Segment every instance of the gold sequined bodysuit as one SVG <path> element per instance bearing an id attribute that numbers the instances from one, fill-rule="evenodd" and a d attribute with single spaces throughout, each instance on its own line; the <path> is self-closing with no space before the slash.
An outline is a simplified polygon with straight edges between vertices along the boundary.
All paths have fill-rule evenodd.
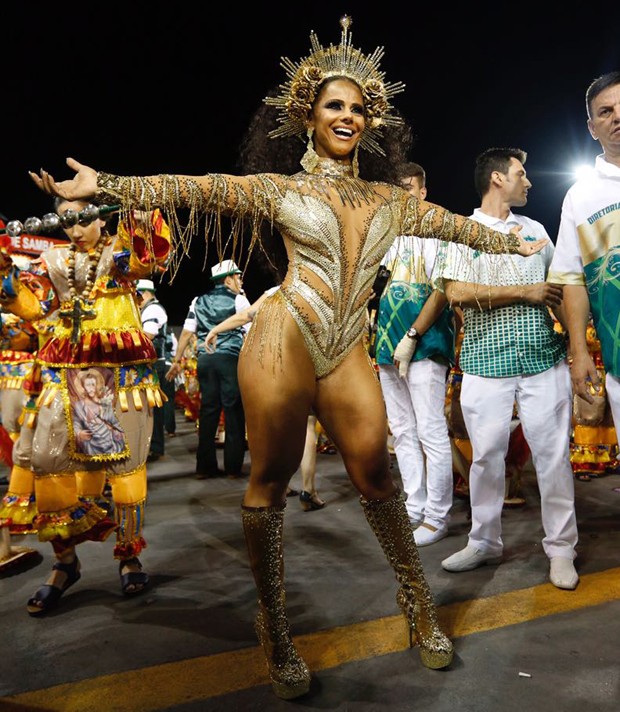
<path id="1" fill-rule="evenodd" d="M 361 339 L 365 324 L 367 303 L 380 262 L 398 235 L 415 235 L 459 242 L 487 252 L 517 251 L 518 238 L 496 232 L 477 222 L 452 213 L 439 206 L 415 198 L 399 187 L 383 183 L 370 183 L 353 177 L 351 166 L 322 158 L 314 172 L 293 175 L 263 174 L 241 177 L 213 174 L 198 177 L 163 175 L 139 178 L 114 176 L 99 172 L 97 200 L 104 202 L 120 202 L 124 209 L 161 207 L 166 213 L 189 207 L 191 216 L 185 229 L 178 226 L 174 236 L 176 254 L 186 253 L 197 220 L 203 213 L 215 218 L 207 221 L 207 228 L 220 250 L 222 245 L 219 218 L 223 215 L 233 218 L 233 237 L 241 236 L 241 223 L 249 221 L 252 229 L 251 248 L 259 241 L 259 223 L 267 219 L 282 235 L 289 259 L 289 267 L 281 288 L 272 299 L 282 301 L 300 329 L 319 378 L 331 372 Z"/>

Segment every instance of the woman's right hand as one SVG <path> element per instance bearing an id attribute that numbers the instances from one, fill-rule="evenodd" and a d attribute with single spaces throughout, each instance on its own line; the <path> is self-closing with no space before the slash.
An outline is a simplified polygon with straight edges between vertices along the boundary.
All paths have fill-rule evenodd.
<path id="1" fill-rule="evenodd" d="M 211 330 L 207 335 L 204 342 L 206 351 L 207 353 L 211 354 L 215 352 L 217 343 L 217 334 Z"/>
<path id="2" fill-rule="evenodd" d="M 176 377 L 180 371 L 180 364 L 173 362 L 168 370 L 165 375 L 166 381 L 175 381 Z"/>
<path id="3" fill-rule="evenodd" d="M 69 167 L 76 172 L 72 179 L 63 181 L 57 183 L 51 175 L 42 168 L 38 174 L 30 171 L 29 174 L 34 183 L 43 191 L 50 195 L 57 196 L 69 201 L 85 199 L 91 199 L 96 194 L 97 188 L 97 172 L 93 169 L 71 158 L 67 158 L 66 162 Z"/>

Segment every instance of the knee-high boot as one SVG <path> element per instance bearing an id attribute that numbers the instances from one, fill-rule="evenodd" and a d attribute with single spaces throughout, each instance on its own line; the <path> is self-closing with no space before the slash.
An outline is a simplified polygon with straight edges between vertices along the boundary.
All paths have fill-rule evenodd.
<path id="1" fill-rule="evenodd" d="M 397 490 L 395 494 L 384 500 L 374 500 L 370 501 L 360 498 L 367 519 L 396 575 L 397 580 L 400 586 L 397 595 L 397 601 L 407 620 L 410 632 L 410 640 L 412 645 L 415 637 L 419 646 L 421 661 L 426 667 L 436 669 L 447 667 L 453 659 L 453 647 L 451 642 L 439 627 L 433 597 L 426 581 L 401 492 Z"/>
<path id="2" fill-rule="evenodd" d="M 308 692 L 310 684 L 310 673 L 306 664 L 297 652 L 291 638 L 289 624 L 285 609 L 284 571 L 282 542 L 284 506 L 254 508 L 242 506 L 242 521 L 251 566 L 258 592 L 259 609 L 255 623 L 256 632 L 265 654 L 274 693 L 282 699 L 292 699 Z"/>

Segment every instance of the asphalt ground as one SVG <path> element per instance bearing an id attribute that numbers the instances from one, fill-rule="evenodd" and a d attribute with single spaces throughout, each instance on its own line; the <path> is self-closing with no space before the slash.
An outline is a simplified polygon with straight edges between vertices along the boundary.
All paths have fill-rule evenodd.
<path id="1" fill-rule="evenodd" d="M 469 525 L 467 500 L 455 499 L 449 537 L 419 551 L 442 623 L 455 643 L 455 659 L 447 671 L 424 669 L 415 649 L 409 650 L 407 628 L 395 602 L 397 581 L 369 527 L 337 453 L 318 455 L 317 484 L 326 508 L 304 513 L 297 498 L 288 498 L 284 532 L 287 602 L 293 637 L 314 674 L 310 694 L 286 703 L 271 692 L 265 661 L 253 630 L 256 596 L 243 539 L 239 507 L 247 479 L 195 479 L 196 426 L 178 414 L 177 438 L 166 440 L 166 457 L 149 465 L 149 491 L 145 531 L 148 546 L 140 558 L 151 577 L 150 589 L 139 597 L 123 598 L 112 541 L 80 545 L 82 577 L 63 597 L 57 609 L 41 619 L 26 613 L 26 601 L 46 579 L 52 563 L 50 546 L 32 537 L 12 537 L 12 544 L 35 549 L 31 559 L 0 574 L 0 711 L 5 712 L 164 712 L 305 709 L 309 710 L 525 712 L 551 708 L 555 712 L 616 711 L 620 703 L 620 474 L 575 483 L 580 538 L 576 563 L 581 579 L 576 591 L 559 591 L 548 582 L 548 562 L 542 550 L 539 497 L 533 472 L 524 478 L 525 506 L 503 511 L 505 554 L 502 564 L 457 574 L 443 571 L 440 561 L 465 545 Z M 251 456 L 247 453 L 244 471 L 247 476 Z M 290 483 L 300 489 L 298 473 Z"/>

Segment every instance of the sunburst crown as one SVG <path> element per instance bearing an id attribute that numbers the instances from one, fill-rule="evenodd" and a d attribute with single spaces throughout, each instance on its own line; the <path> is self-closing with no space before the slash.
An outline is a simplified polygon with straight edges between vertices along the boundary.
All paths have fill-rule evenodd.
<path id="1" fill-rule="evenodd" d="M 278 87 L 279 93 L 274 97 L 265 97 L 264 102 L 279 109 L 278 126 L 269 133 L 269 137 L 305 136 L 309 114 L 317 94 L 324 81 L 331 77 L 346 77 L 358 85 L 363 95 L 366 123 L 360 142 L 362 148 L 377 153 L 383 153 L 380 144 L 383 125 L 403 123 L 401 117 L 391 114 L 392 108 L 391 99 L 406 88 L 403 82 L 391 83 L 385 81 L 385 73 L 379 67 L 384 54 L 384 47 L 377 47 L 370 56 L 353 47 L 350 29 L 352 18 L 346 15 L 339 20 L 342 30 L 340 44 L 323 47 L 314 31 L 310 33 L 311 53 L 295 62 L 283 57 L 281 63 L 288 79 Z"/>

